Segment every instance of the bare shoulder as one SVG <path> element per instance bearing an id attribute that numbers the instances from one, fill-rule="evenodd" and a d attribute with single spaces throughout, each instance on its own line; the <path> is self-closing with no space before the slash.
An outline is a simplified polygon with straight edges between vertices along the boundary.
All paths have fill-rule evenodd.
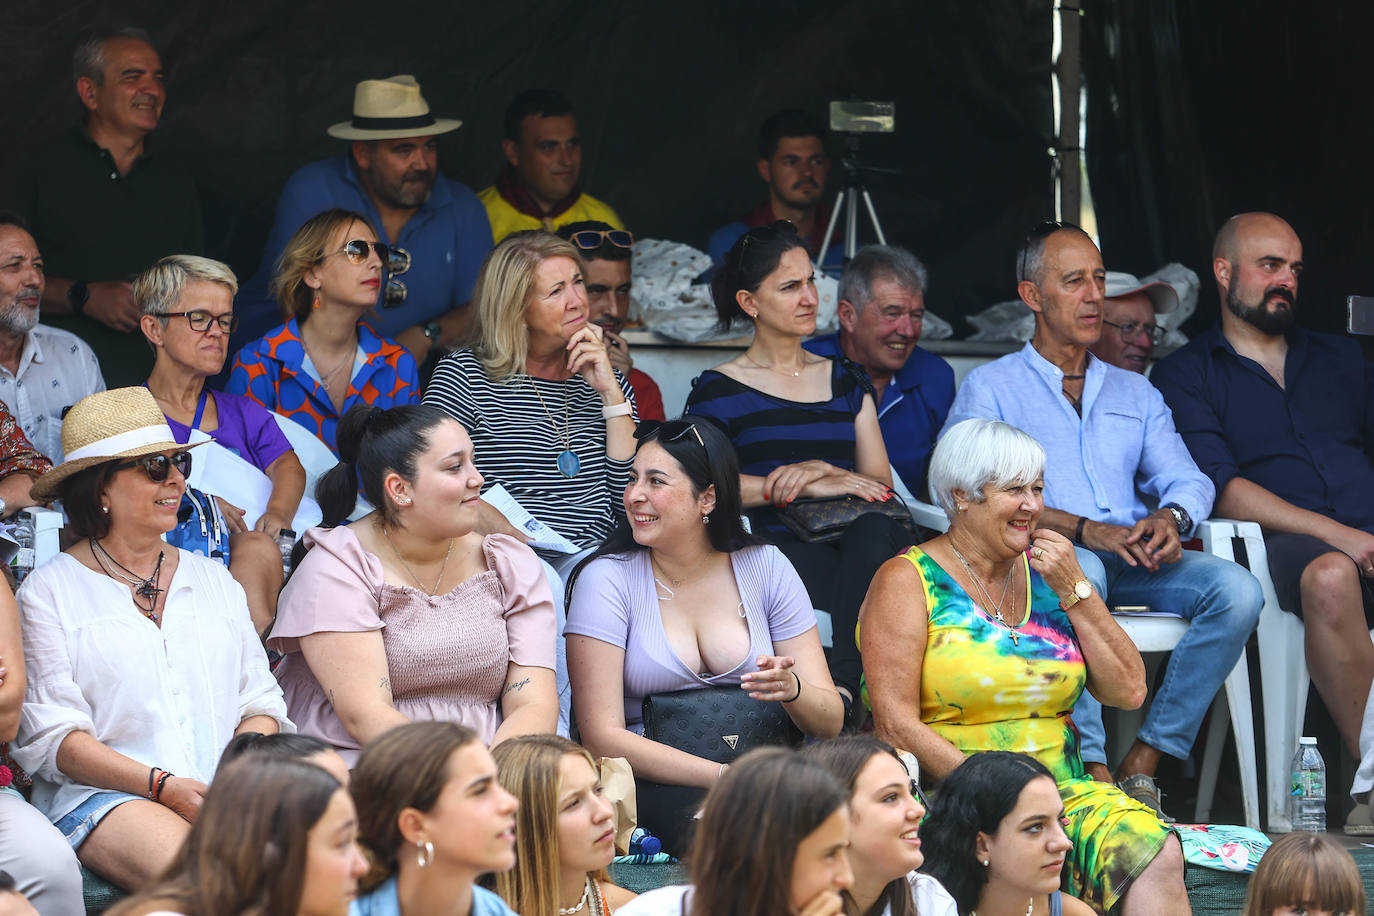
<path id="1" fill-rule="evenodd" d="M 604 897 L 608 903 L 612 914 L 638 895 L 633 892 L 608 882 L 602 882 L 600 886 Z"/>
<path id="2" fill-rule="evenodd" d="M 1095 911 L 1088 905 L 1077 898 L 1072 897 L 1066 894 L 1061 894 L 1062 909 L 1064 916 L 1095 916 Z"/>

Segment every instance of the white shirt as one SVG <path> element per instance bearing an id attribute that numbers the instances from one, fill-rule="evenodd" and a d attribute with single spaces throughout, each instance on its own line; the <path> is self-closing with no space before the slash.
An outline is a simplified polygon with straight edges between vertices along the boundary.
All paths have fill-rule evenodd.
<path id="1" fill-rule="evenodd" d="M 61 437 L 62 411 L 87 396 L 107 389 L 97 359 L 90 346 L 71 332 L 38 324 L 26 336 L 17 373 L 11 373 L 8 368 L 0 365 L 0 397 L 34 447 L 56 464 L 63 460 Z"/>
<path id="2" fill-rule="evenodd" d="M 33 803 L 55 822 L 100 789 L 74 782 L 57 768 L 57 750 L 67 735 L 77 730 L 85 731 L 111 748 L 143 764 L 209 783 L 221 753 L 242 720 L 253 715 L 272 715 L 284 731 L 293 731 L 279 686 L 269 670 L 265 653 L 251 622 L 243 590 L 222 564 L 182 551 L 169 588 L 161 630 L 136 609 L 126 585 L 92 571 L 64 552 L 33 571 L 18 591 L 28 683 L 13 757 L 34 777 Z"/>

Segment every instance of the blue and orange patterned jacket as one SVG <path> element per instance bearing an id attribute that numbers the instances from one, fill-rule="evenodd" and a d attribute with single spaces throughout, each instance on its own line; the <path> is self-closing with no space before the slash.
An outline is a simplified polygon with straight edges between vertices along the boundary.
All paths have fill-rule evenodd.
<path id="1" fill-rule="evenodd" d="M 341 412 L 336 410 L 323 386 L 303 369 L 305 351 L 297 320 L 293 318 L 260 338 L 247 344 L 237 353 L 226 387 L 227 392 L 244 395 L 304 426 L 337 454 L 335 436 L 337 424 L 343 413 L 361 403 L 385 408 L 419 403 L 421 395 L 416 362 L 408 350 L 391 340 L 377 335 L 366 323 L 358 322 L 359 345 L 366 357 L 365 363 L 356 368 Z"/>

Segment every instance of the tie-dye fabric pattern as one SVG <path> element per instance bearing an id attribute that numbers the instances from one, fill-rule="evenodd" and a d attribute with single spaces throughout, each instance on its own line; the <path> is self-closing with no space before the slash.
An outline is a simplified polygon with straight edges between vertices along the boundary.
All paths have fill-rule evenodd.
<path id="1" fill-rule="evenodd" d="M 1154 858 L 1171 832 L 1150 810 L 1112 786 L 1086 777 L 1070 712 L 1086 684 L 1086 668 L 1072 625 L 1053 590 L 1027 564 L 1029 611 L 1016 628 L 1017 642 L 1012 641 L 1008 628 L 986 614 L 948 573 L 915 546 L 904 555 L 921 576 L 929 619 L 921 689 L 922 721 L 966 754 L 989 750 L 1025 752 L 1041 761 L 1056 777 L 1068 821 L 1066 831 L 1075 846 L 1066 863 L 1062 887 L 1100 912 L 1112 910 L 1130 883 Z"/>

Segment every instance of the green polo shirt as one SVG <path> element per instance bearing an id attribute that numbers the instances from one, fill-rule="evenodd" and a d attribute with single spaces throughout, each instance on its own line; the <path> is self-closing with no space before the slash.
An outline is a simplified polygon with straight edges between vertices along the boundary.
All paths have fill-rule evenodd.
<path id="1" fill-rule="evenodd" d="M 189 175 L 149 153 L 137 159 L 127 175 L 120 176 L 110 153 L 94 143 L 80 125 L 37 148 L 14 202 L 29 221 L 50 275 L 71 280 L 100 281 L 129 281 L 160 258 L 172 254 L 204 254 L 204 233 L 199 198 Z M 44 323 L 71 331 L 90 344 L 98 356 L 107 387 L 141 384 L 150 372 L 154 358 L 140 331 L 119 333 L 98 322 L 78 316 L 44 316 Z"/>

